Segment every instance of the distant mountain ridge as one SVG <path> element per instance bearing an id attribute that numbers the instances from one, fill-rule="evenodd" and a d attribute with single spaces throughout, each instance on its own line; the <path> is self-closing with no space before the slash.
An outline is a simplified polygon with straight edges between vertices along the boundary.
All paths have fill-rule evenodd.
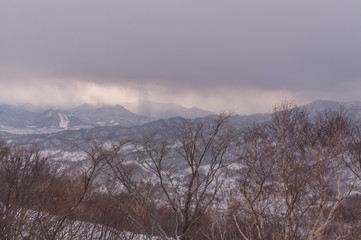
<path id="1" fill-rule="evenodd" d="M 129 127 L 141 125 L 157 119 L 174 117 L 179 116 L 186 118 L 193 118 L 205 116 L 213 113 L 204 110 L 195 108 L 186 108 L 179 105 L 171 104 L 161 104 L 149 102 L 142 105 L 142 115 L 133 113 L 120 105 L 110 106 L 97 106 L 89 104 L 83 104 L 72 109 L 45 109 L 28 104 L 26 105 L 14 106 L 4 104 L 0 106 L 0 131 L 15 134 L 33 134 L 52 133 L 67 130 L 78 130 L 84 128 L 91 128 L 103 126 L 114 126 Z"/>
<path id="2" fill-rule="evenodd" d="M 202 109 L 193 107 L 194 108 L 187 108 L 177 104 L 171 103 L 160 103 L 149 101 L 144 100 L 140 100 L 140 101 L 132 103 L 123 103 L 124 108 L 125 107 L 134 113 L 154 119 L 165 119 L 173 117 L 180 117 L 194 119 L 192 118 L 204 117 L 215 113 Z"/>
<path id="3" fill-rule="evenodd" d="M 317 112 L 321 112 L 327 110 L 337 110 L 341 108 L 344 108 L 348 115 L 351 119 L 357 121 L 361 121 L 361 102 L 359 101 L 340 102 L 327 100 L 317 100 L 315 101 L 314 101 L 309 104 L 305 105 L 306 108 L 311 115 L 316 113 Z"/>
<path id="4" fill-rule="evenodd" d="M 74 117 L 66 115 L 60 111 L 52 109 L 45 110 L 38 108 L 34 107 L 30 107 L 5 105 L 0 105 L 0 131 L 16 134 L 32 134 L 49 133 L 71 129 L 89 128 L 94 126 L 86 123 Z"/>
<path id="5" fill-rule="evenodd" d="M 129 126 L 140 125 L 150 121 L 147 117 L 140 116 L 129 111 L 120 105 L 110 106 L 106 106 L 98 107 L 91 105 L 87 104 L 83 104 L 69 111 L 64 111 L 70 116 L 74 116 L 82 121 L 95 126 L 114 126 L 118 125 L 127 127 Z"/>
<path id="6" fill-rule="evenodd" d="M 98 106 L 87 104 L 83 104 L 72 109 L 45 109 L 30 105 L 13 106 L 4 104 L 0 105 L 0 131 L 7 133 L 23 135 L 26 134 L 48 134 L 68 130 L 93 129 L 92 128 L 117 126 L 122 127 L 128 127 L 141 126 L 150 122 L 161 119 L 167 119 L 173 117 L 179 117 L 189 119 L 202 118 L 213 114 L 208 111 L 195 108 L 187 108 L 173 104 L 156 103 L 147 101 L 141 101 L 138 110 L 142 115 L 131 112 L 121 105 L 109 106 Z M 361 102 L 357 101 L 347 102 L 340 102 L 325 100 L 317 100 L 305 105 L 311 115 L 317 112 L 329 109 L 336 110 L 343 107 L 352 119 L 361 121 Z M 230 123 L 240 127 L 248 124 L 261 122 L 269 119 L 270 115 L 265 113 L 261 114 L 243 115 L 236 115 L 232 116 Z"/>
<path id="7" fill-rule="evenodd" d="M 178 117 L 154 120 L 132 113 L 121 106 L 93 106 L 88 104 L 84 104 L 73 109 L 67 110 L 59 110 L 51 109 L 41 112 L 33 112 L 26 110 L 21 107 L 16 107 L 0 105 L 0 140 L 9 143 L 15 143 L 21 145 L 28 145 L 35 144 L 44 150 L 54 155 L 58 159 L 63 159 L 66 161 L 72 161 L 74 155 L 84 154 L 83 150 L 87 147 L 90 139 L 105 141 L 116 141 L 141 138 L 148 134 L 156 133 L 157 137 L 166 139 L 172 135 L 168 126 L 175 124 L 180 124 L 184 121 L 188 121 L 189 119 Z M 303 106 L 308 110 L 310 116 L 314 116 L 318 112 L 328 110 L 337 110 L 343 107 L 351 119 L 361 124 L 361 102 L 355 101 L 346 103 L 333 101 L 321 100 L 320 99 Z M 260 113 L 249 115 L 232 115 L 228 123 L 237 129 L 241 129 L 248 126 L 270 120 L 272 114 L 266 113 Z M 202 121 L 206 118 L 211 118 L 216 115 L 211 115 L 205 117 L 195 118 L 194 121 Z M 112 121 L 117 115 L 119 117 L 118 122 Z"/>

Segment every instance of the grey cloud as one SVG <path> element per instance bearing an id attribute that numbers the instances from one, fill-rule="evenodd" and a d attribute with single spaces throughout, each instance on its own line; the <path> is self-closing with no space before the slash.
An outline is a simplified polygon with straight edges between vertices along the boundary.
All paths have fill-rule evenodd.
<path id="1" fill-rule="evenodd" d="M 141 84 L 150 82 L 167 86 L 171 88 L 210 88 L 222 85 L 234 88 L 251 87 L 268 90 L 286 89 L 291 91 L 330 90 L 338 88 L 346 82 L 361 78 L 361 31 L 359 30 L 361 2 L 328 0 L 312 1 L 247 1 L 185 0 L 179 1 L 157 0 L 122 1 L 112 0 L 101 1 L 89 0 L 69 1 L 29 0 L 25 1 L 1 1 L 0 6 L 0 64 L 11 64 L 20 67 L 24 66 L 60 76 L 81 76 L 99 82 L 111 81 L 121 83 L 133 82 Z"/>

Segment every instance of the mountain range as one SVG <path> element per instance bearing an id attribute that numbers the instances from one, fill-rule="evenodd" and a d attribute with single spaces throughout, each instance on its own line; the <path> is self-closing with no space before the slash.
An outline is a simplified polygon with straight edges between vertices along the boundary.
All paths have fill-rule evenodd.
<path id="1" fill-rule="evenodd" d="M 165 119 L 178 116 L 180 117 L 193 119 L 191 118 L 204 117 L 213 114 L 212 112 L 203 109 L 197 108 L 186 108 L 180 105 L 172 103 L 159 103 L 143 100 L 139 100 L 141 101 L 130 103 L 122 103 L 123 106 L 131 111 L 136 114 L 149 117 L 153 119 Z"/>
<path id="2" fill-rule="evenodd" d="M 87 104 L 83 104 L 72 109 L 45 109 L 30 105 L 10 106 L 12 105 L 0 105 L 0 131 L 15 134 L 35 134 L 52 133 L 67 130 L 75 130 L 106 126 L 115 126 L 128 127 L 140 125 L 156 120 L 169 118 L 178 116 L 186 118 L 190 118 L 203 117 L 212 114 L 212 112 L 196 108 L 186 108 L 179 105 L 173 104 L 158 103 L 146 101 L 141 101 L 136 105 L 128 103 L 128 107 L 135 109 L 134 106 L 137 106 L 137 111 L 134 113 L 120 105 L 110 106 L 99 106 Z"/>
<path id="3" fill-rule="evenodd" d="M 81 145 L 91 139 L 108 140 L 117 141 L 141 136 L 146 133 L 155 132 L 165 136 L 169 134 L 164 126 L 174 123 L 186 120 L 185 116 L 189 116 L 190 112 L 194 111 L 192 116 L 197 116 L 197 110 L 184 108 L 183 117 L 174 115 L 183 109 L 179 108 L 174 111 L 172 116 L 168 110 L 170 118 L 161 118 L 160 110 L 157 114 L 144 116 L 133 113 L 119 105 L 113 106 L 96 106 L 84 104 L 75 108 L 69 110 L 49 109 L 46 110 L 32 106 L 20 106 L 0 105 L 0 140 L 17 143 L 21 145 L 37 144 L 44 149 L 60 150 L 69 152 L 78 150 Z M 346 110 L 351 119 L 361 122 L 361 102 L 356 101 L 343 103 L 334 101 L 317 100 L 305 106 L 309 113 L 313 116 L 317 112 L 329 109 L 336 110 L 342 107 Z M 243 127 L 249 124 L 259 123 L 270 119 L 270 113 L 261 113 L 249 115 L 233 115 L 230 119 L 230 124 L 237 128 Z M 212 115 L 204 116 L 207 111 L 200 109 L 196 120 L 201 120 Z"/>

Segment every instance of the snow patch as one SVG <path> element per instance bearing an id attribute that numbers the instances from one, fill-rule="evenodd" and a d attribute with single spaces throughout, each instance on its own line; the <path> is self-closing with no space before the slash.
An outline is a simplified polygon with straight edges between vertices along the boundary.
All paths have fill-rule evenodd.
<path id="1" fill-rule="evenodd" d="M 67 116 L 63 115 L 59 113 L 59 118 L 60 120 L 59 124 L 60 128 L 67 129 L 69 128 L 69 124 L 70 122 Z"/>
<path id="2" fill-rule="evenodd" d="M 97 122 L 98 125 L 103 126 L 107 123 L 105 122 Z"/>

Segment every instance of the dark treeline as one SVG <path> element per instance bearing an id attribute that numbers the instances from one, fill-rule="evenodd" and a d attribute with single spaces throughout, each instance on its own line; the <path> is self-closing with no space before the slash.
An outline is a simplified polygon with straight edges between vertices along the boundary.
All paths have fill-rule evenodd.
<path id="1" fill-rule="evenodd" d="M 171 135 L 166 137 L 152 131 L 139 138 L 115 143 L 91 141 L 87 149 L 88 159 L 75 171 L 57 170 L 58 166 L 37 147 L 24 147 L 6 144 L 0 144 L 0 239 L 223 239 L 265 240 L 322 239 L 359 239 L 361 232 L 361 198 L 360 192 L 361 170 L 361 135 L 357 124 L 349 119 L 343 108 L 336 111 L 326 111 L 310 116 L 306 109 L 285 102 L 274 109 L 270 121 L 238 129 L 233 128 L 229 122 L 230 115 L 223 114 L 204 120 L 190 120 L 164 126 Z"/>

